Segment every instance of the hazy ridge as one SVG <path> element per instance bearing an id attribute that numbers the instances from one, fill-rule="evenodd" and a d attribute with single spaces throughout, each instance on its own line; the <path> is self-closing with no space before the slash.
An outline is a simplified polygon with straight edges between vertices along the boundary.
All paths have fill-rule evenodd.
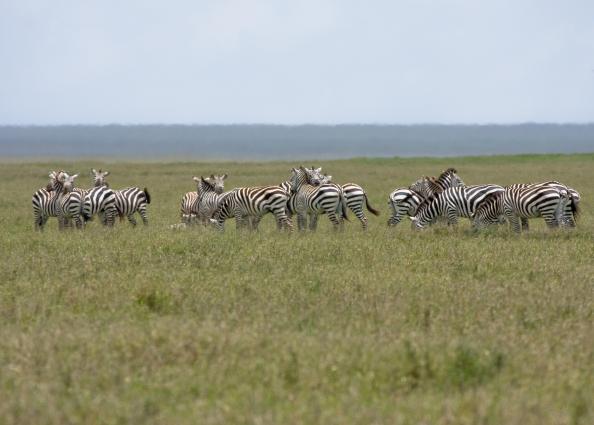
<path id="1" fill-rule="evenodd" d="M 305 125 L 294 126 L 274 125 L 103 125 L 33 126 L 0 126 L 0 158 L 62 157 L 79 158 L 89 157 L 154 159 L 165 158 L 252 160 L 321 159 L 359 157 L 389 157 L 482 155 L 532 153 L 581 153 L 594 151 L 594 124 L 521 124 L 515 125 Z"/>

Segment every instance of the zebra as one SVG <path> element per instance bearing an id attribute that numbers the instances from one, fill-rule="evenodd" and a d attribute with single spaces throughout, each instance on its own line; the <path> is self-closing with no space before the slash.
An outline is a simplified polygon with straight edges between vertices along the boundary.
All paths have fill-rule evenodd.
<path id="1" fill-rule="evenodd" d="M 261 187 L 251 187 L 237 188 L 225 194 L 213 216 L 209 220 L 218 230 L 223 231 L 225 219 L 236 218 L 236 224 L 237 230 L 245 226 L 251 217 L 251 229 L 256 230 L 263 215 L 270 212 L 275 216 L 278 230 L 288 229 L 288 232 L 292 230 L 291 220 L 286 216 L 286 207 L 289 196 L 285 190 L 279 186 L 265 186 Z"/>
<path id="2" fill-rule="evenodd" d="M 137 187 L 130 187 L 113 191 L 115 195 L 115 206 L 120 220 L 123 220 L 125 216 L 133 227 L 137 224 L 134 213 L 138 212 L 142 219 L 144 225 L 148 225 L 147 206 L 151 201 L 151 197 L 146 186 L 143 191 Z M 110 188 L 106 178 L 111 172 L 93 169 L 92 168 L 91 173 L 93 180 L 94 187 L 99 187 L 104 186 Z"/>
<path id="3" fill-rule="evenodd" d="M 560 225 L 567 226 L 563 221 L 566 213 L 566 207 L 573 208 L 572 193 L 564 186 L 556 181 L 536 184 L 518 184 L 506 186 L 504 192 L 489 197 L 476 211 L 473 215 L 473 227 L 478 230 L 490 224 L 501 222 L 503 215 L 508 220 L 513 231 L 518 234 L 523 230 L 528 231 L 528 218 L 542 217 L 549 228 L 555 228 Z"/>
<path id="4" fill-rule="evenodd" d="M 503 192 L 504 188 L 500 186 L 491 184 L 479 185 L 449 188 L 440 193 L 435 197 L 424 200 L 422 204 L 418 207 L 416 215 L 410 218 L 416 227 L 420 229 L 431 223 L 441 216 L 447 217 L 448 224 L 452 225 L 456 225 L 459 217 L 463 217 L 470 218 L 477 208 L 485 199 L 489 195 L 496 192 Z"/>
<path id="5" fill-rule="evenodd" d="M 34 221 L 34 226 L 36 230 L 42 231 L 49 217 L 56 217 L 58 220 L 58 224 L 60 231 L 68 225 L 68 218 L 74 218 L 78 228 L 82 226 L 79 215 L 81 203 L 80 196 L 77 192 L 73 192 L 73 181 L 79 175 L 69 176 L 64 170 L 49 172 L 49 181 L 45 188 L 42 188 L 35 192 L 32 198 L 32 202 Z M 62 192 L 66 189 L 66 193 Z"/>
<path id="6" fill-rule="evenodd" d="M 439 193 L 451 187 L 460 187 L 465 185 L 463 181 L 459 176 L 456 169 L 450 167 L 442 172 L 438 178 L 424 176 L 416 181 L 407 188 L 398 188 L 390 193 L 388 204 L 392 211 L 392 215 L 387 221 L 388 226 L 395 226 L 399 224 L 403 216 L 408 215 L 410 218 L 415 216 L 418 208 L 424 200 L 435 196 Z"/>
<path id="7" fill-rule="evenodd" d="M 206 225 L 213 216 L 223 199 L 230 194 L 230 192 L 224 193 L 224 180 L 228 177 L 226 173 L 223 175 L 212 175 L 207 179 L 194 177 L 194 180 L 198 183 L 197 192 L 198 196 L 195 209 L 199 221 Z"/>
<path id="8" fill-rule="evenodd" d="M 433 177 L 427 177 L 425 176 L 419 179 L 409 186 L 409 189 L 414 191 L 424 197 L 425 199 L 433 197 L 447 189 L 453 187 L 465 186 L 464 182 L 458 175 L 456 169 L 450 167 L 442 172 L 437 178 Z"/>
<path id="9" fill-rule="evenodd" d="M 118 212 L 116 206 L 116 196 L 113 190 L 104 185 L 94 187 L 88 191 L 84 197 L 82 215 L 85 222 L 91 220 L 95 214 L 99 214 L 101 218 L 102 224 L 110 227 L 113 226 L 115 217 Z"/>
<path id="10" fill-rule="evenodd" d="M 347 219 L 347 204 L 342 187 L 332 183 L 328 183 L 315 186 L 311 184 L 316 182 L 317 178 L 313 172 L 301 166 L 299 169 L 293 168 L 290 181 L 292 193 L 296 194 L 295 204 L 295 208 L 298 218 L 298 226 L 299 230 L 305 230 L 307 222 L 307 215 L 309 214 L 312 220 L 310 222 L 310 230 L 315 230 L 317 226 L 317 215 L 326 213 L 336 230 L 343 223 L 343 219 Z"/>
<path id="11" fill-rule="evenodd" d="M 34 226 L 35 230 L 42 231 L 49 217 L 57 217 L 58 213 L 57 209 L 58 207 L 57 202 L 57 194 L 53 189 L 55 176 L 60 171 L 50 171 L 49 176 L 50 179 L 47 185 L 43 188 L 38 189 L 32 196 L 32 205 L 34 221 Z"/>
<path id="12" fill-rule="evenodd" d="M 137 223 L 134 217 L 134 213 L 138 212 L 142 219 L 144 225 L 148 225 L 147 206 L 151 201 L 151 197 L 146 187 L 142 190 L 136 187 L 131 187 L 114 191 L 115 195 L 115 204 L 119 218 L 123 221 L 123 217 L 127 217 L 128 221 L 135 227 Z"/>
<path id="13" fill-rule="evenodd" d="M 399 188 L 390 193 L 388 205 L 392 210 L 392 214 L 387 223 L 390 226 L 395 226 L 399 224 L 403 216 L 407 215 L 412 218 L 416 213 L 419 206 L 423 201 L 424 197 L 412 190 L 404 188 Z"/>
<path id="14" fill-rule="evenodd" d="M 377 216 L 381 213 L 372 207 L 369 202 L 367 195 L 363 188 L 359 185 L 354 183 L 347 183 L 340 186 L 342 187 L 347 206 L 355 215 L 361 223 L 363 230 L 367 230 L 368 224 L 368 220 L 363 211 L 364 204 L 368 211 Z M 323 174 L 321 172 L 321 168 L 315 169 L 312 169 L 316 176 L 311 180 L 313 185 L 317 185 L 314 183 L 323 184 L 332 183 L 332 176 Z M 317 220 L 317 216 L 313 219 Z"/>
<path id="15" fill-rule="evenodd" d="M 193 224 L 199 221 L 199 202 L 201 178 L 194 176 L 193 180 L 197 185 L 197 189 L 194 191 L 188 192 L 183 196 L 181 202 L 180 215 L 182 223 Z M 223 193 L 224 187 L 224 181 L 227 177 L 227 174 L 220 176 L 216 176 L 222 178 L 216 183 L 214 183 L 215 187 L 215 192 L 219 194 Z M 215 180 L 215 176 L 213 175 L 204 179 L 209 183 Z M 196 219 L 192 221 L 188 219 L 192 217 Z M 206 220 L 202 220 L 203 224 Z"/>
<path id="16" fill-rule="evenodd" d="M 73 220 L 79 230 L 83 227 L 83 221 L 81 218 L 81 213 L 83 201 L 83 197 L 80 191 L 75 190 L 74 185 L 74 181 L 78 176 L 78 174 L 70 176 L 65 172 L 61 171 L 53 175 L 53 185 L 52 190 L 56 193 L 57 215 L 60 231 L 66 227 L 70 227 Z"/>

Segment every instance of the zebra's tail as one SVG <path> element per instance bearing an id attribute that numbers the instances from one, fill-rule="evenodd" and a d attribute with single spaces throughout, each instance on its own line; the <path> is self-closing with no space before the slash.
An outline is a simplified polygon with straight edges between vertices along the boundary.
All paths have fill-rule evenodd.
<path id="1" fill-rule="evenodd" d="M 379 216 L 381 212 L 373 208 L 370 204 L 368 200 L 367 194 L 364 194 L 366 203 L 366 207 L 368 211 L 377 216 Z"/>
<path id="2" fill-rule="evenodd" d="M 144 192 L 146 199 L 147 204 L 150 204 L 151 202 L 151 197 L 146 187 L 144 188 Z"/>
<path id="3" fill-rule="evenodd" d="M 573 214 L 574 222 L 577 222 L 578 219 L 580 214 L 580 209 L 579 204 L 574 197 L 570 191 L 569 193 L 570 199 L 570 203 L 572 214 Z"/>

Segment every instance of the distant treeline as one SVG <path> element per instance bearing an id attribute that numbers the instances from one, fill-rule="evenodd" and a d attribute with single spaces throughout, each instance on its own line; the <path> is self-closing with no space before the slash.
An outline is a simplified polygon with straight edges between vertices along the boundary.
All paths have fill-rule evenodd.
<path id="1" fill-rule="evenodd" d="M 0 126 L 0 158 L 58 158 L 62 157 L 77 158 L 88 157 L 154 159 L 160 158 L 179 159 L 282 160 L 295 159 L 321 159 L 359 157 L 428 156 L 450 156 L 529 153 L 567 153 L 594 152 L 594 124 L 523 124 L 517 125 L 303 125 L 294 126 L 274 125 L 111 125 L 99 126 L 85 125 L 63 126 Z"/>

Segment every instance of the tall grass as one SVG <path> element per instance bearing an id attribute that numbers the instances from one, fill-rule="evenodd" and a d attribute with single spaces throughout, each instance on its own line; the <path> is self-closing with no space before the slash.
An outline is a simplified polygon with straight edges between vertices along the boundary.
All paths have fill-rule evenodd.
<path id="1" fill-rule="evenodd" d="M 592 212 L 594 155 L 328 161 L 320 164 L 340 182 L 355 181 L 367 189 L 372 204 L 384 213 L 379 218 L 370 215 L 370 231 L 363 233 L 353 214 L 344 233 L 334 233 L 323 216 L 318 233 L 277 234 L 272 217 L 264 219 L 259 233 L 237 232 L 229 221 L 223 234 L 201 228 L 174 232 L 167 225 L 178 221 L 181 194 L 194 188 L 191 176 L 226 171 L 228 187 L 277 183 L 288 177 L 291 163 L 5 163 L 0 169 L 0 221 L 3 231 L 0 240 L 0 415 L 4 424 L 124 423 L 163 424 L 283 423 L 582 424 L 593 423 L 594 316 L 594 216 Z M 387 193 L 425 174 L 433 174 L 454 165 L 467 184 L 560 180 L 582 192 L 584 213 L 575 232 L 548 232 L 542 223 L 533 223 L 530 234 L 518 237 L 501 228 L 473 236 L 463 219 L 458 229 L 437 228 L 415 233 L 407 223 L 388 229 Z M 86 174 L 91 167 L 110 169 L 112 187 L 147 186 L 154 200 L 149 209 L 150 227 L 133 229 L 125 222 L 108 231 L 93 221 L 83 232 L 58 232 L 54 219 L 43 234 L 33 232 L 30 198 L 33 191 L 46 183 L 47 170 L 57 168 Z"/>

